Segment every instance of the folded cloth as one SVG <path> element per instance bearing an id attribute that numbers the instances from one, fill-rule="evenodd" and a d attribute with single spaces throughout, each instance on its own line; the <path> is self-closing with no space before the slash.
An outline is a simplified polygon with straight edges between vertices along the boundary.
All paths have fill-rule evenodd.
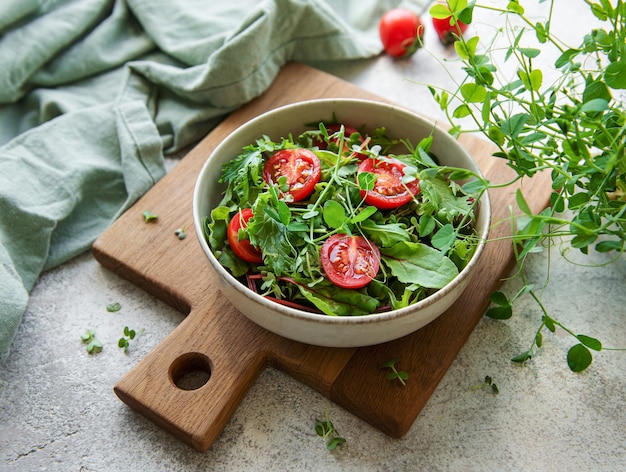
<path id="1" fill-rule="evenodd" d="M 164 175 L 163 158 L 198 140 L 230 112 L 265 91 L 286 61 L 297 61 L 313 65 L 318 61 L 338 61 L 371 57 L 382 50 L 377 31 L 378 18 L 391 7 L 404 6 L 420 12 L 427 0 L 248 0 L 226 1 L 198 0 L 3 0 L 0 4 L 0 359 L 5 360 L 28 302 L 29 293 L 41 273 L 86 250 L 107 226 Z"/>

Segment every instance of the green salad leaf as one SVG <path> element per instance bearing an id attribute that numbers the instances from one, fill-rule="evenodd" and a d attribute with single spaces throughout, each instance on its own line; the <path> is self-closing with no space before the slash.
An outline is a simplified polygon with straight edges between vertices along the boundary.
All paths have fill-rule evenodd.
<path id="1" fill-rule="evenodd" d="M 383 260 L 400 282 L 411 284 L 417 284 L 427 288 L 442 288 L 456 277 L 459 272 L 457 266 L 441 252 L 431 247 L 421 243 L 405 242 L 399 242 L 391 247 L 382 249 Z"/>
<path id="2" fill-rule="evenodd" d="M 345 289 L 332 285 L 328 285 L 312 289 L 299 285 L 299 288 L 303 296 L 325 314 L 333 316 L 352 315 L 352 316 L 369 314 L 375 311 L 379 307 L 380 303 L 377 299 L 366 294 L 355 290 Z"/>

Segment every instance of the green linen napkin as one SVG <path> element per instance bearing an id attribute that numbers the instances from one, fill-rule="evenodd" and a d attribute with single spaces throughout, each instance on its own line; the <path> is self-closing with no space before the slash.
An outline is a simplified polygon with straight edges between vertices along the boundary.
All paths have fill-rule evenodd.
<path id="1" fill-rule="evenodd" d="M 394 6 L 405 6 L 420 11 L 427 0 L 92 0 L 3 0 L 0 4 L 0 359 L 5 360 L 28 302 L 29 293 L 41 273 L 86 250 L 107 226 L 164 175 L 163 156 L 180 150 L 203 136 L 226 115 L 263 92 L 288 60 L 311 64 L 371 57 L 382 51 L 376 26 L 381 15 Z"/>

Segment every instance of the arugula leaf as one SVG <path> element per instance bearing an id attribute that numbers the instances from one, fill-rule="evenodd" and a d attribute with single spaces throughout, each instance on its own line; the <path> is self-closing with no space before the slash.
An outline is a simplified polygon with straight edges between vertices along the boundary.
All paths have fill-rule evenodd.
<path id="1" fill-rule="evenodd" d="M 220 182 L 225 182 L 230 184 L 228 188 L 229 193 L 227 193 L 226 198 L 230 198 L 230 193 L 234 193 L 240 201 L 246 201 L 250 199 L 250 190 L 251 184 L 258 184 L 262 182 L 263 157 L 260 150 L 247 148 L 242 153 L 232 160 L 225 163 L 222 168 L 223 173 Z"/>
<path id="2" fill-rule="evenodd" d="M 458 268 L 449 258 L 439 251 L 422 243 L 406 242 L 400 242 L 389 248 L 381 248 L 382 259 L 389 268 L 394 276 L 403 283 L 414 283 L 429 288 L 442 288 L 458 275 Z"/>

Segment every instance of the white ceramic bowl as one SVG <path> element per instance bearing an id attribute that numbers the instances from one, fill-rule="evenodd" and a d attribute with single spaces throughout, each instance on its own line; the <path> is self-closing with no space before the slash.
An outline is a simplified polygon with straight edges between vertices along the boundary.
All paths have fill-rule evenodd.
<path id="1" fill-rule="evenodd" d="M 386 342 L 414 332 L 440 316 L 461 294 L 470 280 L 478 260 L 482 254 L 490 223 L 490 205 L 486 192 L 480 203 L 476 227 L 480 242 L 472 259 L 454 280 L 430 296 L 406 308 L 363 316 L 331 316 L 306 312 L 272 302 L 248 289 L 219 264 L 203 236 L 202 221 L 219 202 L 224 187 L 218 183 L 222 164 L 239 154 L 243 146 L 254 142 L 264 134 L 276 141 L 292 132 L 295 137 L 306 129 L 305 123 L 331 119 L 334 112 L 342 122 L 358 127 L 364 125 L 369 130 L 385 125 L 390 136 L 409 139 L 414 145 L 434 131 L 432 151 L 442 164 L 470 169 L 478 173 L 479 169 L 467 152 L 450 135 L 422 117 L 401 108 L 383 103 L 357 99 L 321 99 L 295 103 L 263 114 L 239 127 L 217 146 L 204 165 L 197 180 L 193 197 L 193 215 L 196 234 L 220 285 L 220 289 L 233 305 L 252 321 L 269 330 L 284 337 L 310 344 L 333 347 L 358 347 Z"/>

